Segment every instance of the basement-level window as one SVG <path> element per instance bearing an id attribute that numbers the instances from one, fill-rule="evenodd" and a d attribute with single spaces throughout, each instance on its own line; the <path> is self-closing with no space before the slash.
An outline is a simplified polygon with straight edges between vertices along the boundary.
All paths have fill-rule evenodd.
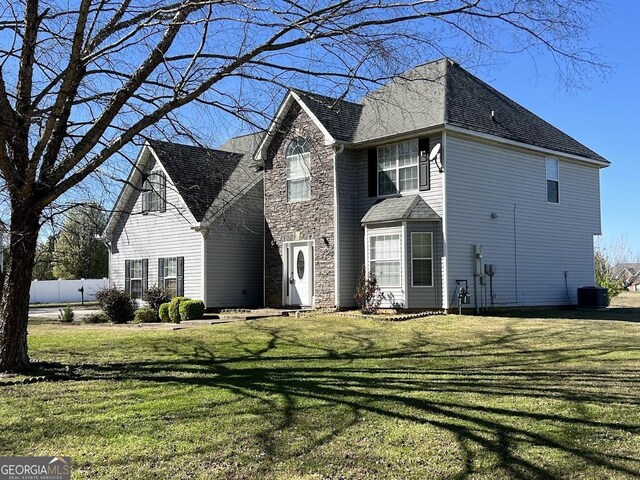
<path id="1" fill-rule="evenodd" d="M 304 201 L 310 199 L 310 149 L 308 141 L 301 137 L 297 137 L 289 143 L 286 153 L 286 168 L 287 198 L 288 202 Z"/>
<path id="2" fill-rule="evenodd" d="M 387 234 L 383 235 L 369 236 L 369 273 L 376 278 L 377 282 L 380 287 L 401 287 L 401 261 L 400 238 L 400 234 Z"/>
<path id="3" fill-rule="evenodd" d="M 547 202 L 552 203 L 559 203 L 559 163 L 558 159 L 554 158 L 547 158 L 546 161 L 547 194 Z"/>

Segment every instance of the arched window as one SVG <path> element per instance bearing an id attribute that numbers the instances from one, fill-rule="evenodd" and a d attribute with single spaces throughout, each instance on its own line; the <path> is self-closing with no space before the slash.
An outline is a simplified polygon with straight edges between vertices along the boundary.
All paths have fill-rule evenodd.
<path id="1" fill-rule="evenodd" d="M 309 184 L 310 174 L 309 164 L 310 154 L 309 142 L 304 137 L 295 137 L 289 144 L 286 151 L 286 170 L 287 192 L 287 198 L 289 202 L 302 201 L 310 199 L 310 188 Z"/>

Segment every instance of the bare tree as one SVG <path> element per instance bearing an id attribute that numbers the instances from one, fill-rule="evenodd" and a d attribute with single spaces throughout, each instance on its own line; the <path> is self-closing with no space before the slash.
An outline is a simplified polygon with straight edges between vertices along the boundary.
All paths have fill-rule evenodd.
<path id="1" fill-rule="evenodd" d="M 350 89 L 365 89 L 419 61 L 443 55 L 462 56 L 546 51 L 556 59 L 563 78 L 578 79 L 600 64 L 580 42 L 594 13 L 592 0 L 302 0 L 79 0 L 73 3 L 48 0 L 0 3 L 0 203 L 10 226 L 9 257 L 0 305 L 0 371 L 28 369 L 27 328 L 29 288 L 38 236 L 44 222 L 82 197 L 82 185 L 101 184 L 114 176 L 129 144 L 149 135 L 188 136 L 197 122 L 187 123 L 194 106 L 206 108 L 216 120 L 233 117 L 261 127 L 273 108 L 272 97 L 263 93 L 281 85 L 313 86 L 341 97 Z"/>

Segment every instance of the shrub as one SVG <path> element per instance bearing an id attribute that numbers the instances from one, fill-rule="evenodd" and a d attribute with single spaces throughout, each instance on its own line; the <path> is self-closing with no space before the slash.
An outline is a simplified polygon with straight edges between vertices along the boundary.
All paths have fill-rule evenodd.
<path id="1" fill-rule="evenodd" d="M 128 293 L 114 286 L 101 289 L 96 292 L 95 296 L 99 303 L 101 308 L 108 318 L 114 323 L 125 323 L 129 321 L 133 318 L 136 307 L 133 301 Z"/>
<path id="2" fill-rule="evenodd" d="M 180 316 L 182 320 L 194 320 L 203 318 L 205 309 L 205 306 L 202 300 L 187 300 L 180 303 L 179 310 Z"/>
<path id="3" fill-rule="evenodd" d="M 170 322 L 171 320 L 169 315 L 170 303 L 168 302 L 160 305 L 158 311 L 158 315 L 161 321 L 164 322 Z"/>
<path id="4" fill-rule="evenodd" d="M 376 314 L 384 297 L 384 296 L 378 285 L 375 277 L 367 275 L 365 267 L 363 266 L 354 298 L 355 298 L 358 307 L 363 314 Z"/>
<path id="5" fill-rule="evenodd" d="M 179 307 L 181 302 L 185 301 L 190 299 L 186 297 L 175 297 L 170 301 L 169 313 L 169 317 L 172 322 L 176 323 L 180 323 L 181 320 Z"/>
<path id="6" fill-rule="evenodd" d="M 66 305 L 64 308 L 59 310 L 58 320 L 62 323 L 69 323 L 73 322 L 75 316 L 74 313 L 73 307 L 70 305 Z"/>
<path id="7" fill-rule="evenodd" d="M 156 311 L 152 308 L 148 307 L 142 307 L 135 310 L 134 321 L 137 323 L 148 323 L 155 322 L 157 319 Z"/>
<path id="8" fill-rule="evenodd" d="M 94 324 L 107 323 L 109 322 L 109 318 L 103 313 L 95 313 L 83 317 L 82 322 L 88 324 Z"/>
<path id="9" fill-rule="evenodd" d="M 166 303 L 170 302 L 171 298 L 171 293 L 166 289 L 162 287 L 153 286 L 148 288 L 144 294 L 143 300 L 147 302 L 150 308 L 154 309 L 154 312 L 158 312 L 160 305 Z"/>

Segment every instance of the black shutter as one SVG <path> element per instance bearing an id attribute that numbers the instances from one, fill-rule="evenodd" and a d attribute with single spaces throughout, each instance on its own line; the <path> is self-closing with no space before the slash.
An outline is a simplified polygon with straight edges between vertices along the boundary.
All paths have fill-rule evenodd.
<path id="1" fill-rule="evenodd" d="M 378 179 L 377 148 L 370 148 L 368 151 L 368 197 L 377 197 Z"/>
<path id="2" fill-rule="evenodd" d="M 142 200 L 141 204 L 142 206 L 142 213 L 145 213 L 149 211 L 149 193 L 148 191 L 150 186 L 148 180 L 143 181 L 143 190 L 141 194 Z"/>
<path id="3" fill-rule="evenodd" d="M 430 189 L 430 172 L 429 149 L 429 138 L 420 138 L 419 141 L 419 188 L 421 191 Z"/>
<path id="4" fill-rule="evenodd" d="M 184 296 L 184 257 L 177 257 L 177 296 Z"/>
<path id="5" fill-rule="evenodd" d="M 158 261 L 158 287 L 163 288 L 164 288 L 164 258 L 159 258 Z"/>
<path id="6" fill-rule="evenodd" d="M 130 267 L 130 260 L 126 260 L 125 263 L 125 291 L 130 294 L 131 292 L 131 288 Z"/>
<path id="7" fill-rule="evenodd" d="M 160 174 L 159 176 L 160 180 L 160 193 L 159 191 L 160 198 L 160 203 L 159 201 L 160 206 L 159 208 L 160 212 L 165 212 L 166 210 L 166 178 L 164 174 Z"/>
<path id="8" fill-rule="evenodd" d="M 142 262 L 142 292 L 143 296 L 145 295 L 147 290 L 148 290 L 148 259 L 143 259 Z"/>

